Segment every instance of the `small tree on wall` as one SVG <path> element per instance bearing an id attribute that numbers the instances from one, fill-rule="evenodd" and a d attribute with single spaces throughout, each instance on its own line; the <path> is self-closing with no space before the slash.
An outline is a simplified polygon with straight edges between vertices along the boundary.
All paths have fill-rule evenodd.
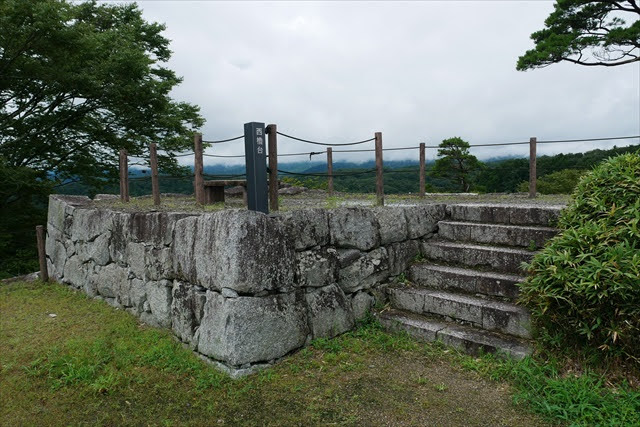
<path id="1" fill-rule="evenodd" d="M 439 146 L 438 155 L 440 158 L 436 160 L 431 175 L 435 177 L 440 177 L 448 179 L 454 182 L 461 192 L 468 192 L 471 186 L 470 179 L 472 173 L 481 169 L 483 165 L 477 158 L 469 153 L 470 144 L 459 137 L 454 137 L 443 140 Z"/>

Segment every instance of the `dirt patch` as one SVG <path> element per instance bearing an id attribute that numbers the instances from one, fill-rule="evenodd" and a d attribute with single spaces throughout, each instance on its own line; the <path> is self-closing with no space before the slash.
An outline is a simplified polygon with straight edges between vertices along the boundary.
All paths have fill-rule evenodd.
<path id="1" fill-rule="evenodd" d="M 414 194 L 395 194 L 386 196 L 385 201 L 386 206 L 403 206 L 439 203 L 477 203 L 510 204 L 541 206 L 566 206 L 570 196 L 562 195 L 541 195 L 534 199 L 529 199 L 527 194 L 522 193 L 500 194 L 480 194 L 466 193 L 462 194 L 440 193 L 431 193 L 422 198 Z M 226 197 L 225 202 L 202 206 L 196 204 L 193 196 L 176 194 L 163 194 L 161 198 L 161 205 L 155 207 L 151 196 L 132 197 L 129 203 L 123 203 L 116 197 L 107 197 L 92 201 L 93 206 L 129 212 L 144 212 L 163 211 L 186 212 L 206 212 L 227 209 L 246 209 L 242 197 Z M 284 211 L 300 209 L 317 208 L 329 208 L 356 206 L 375 206 L 376 201 L 375 194 L 339 193 L 329 196 L 324 190 L 309 190 L 296 195 L 281 195 L 279 199 L 280 210 Z"/>
<path id="2" fill-rule="evenodd" d="M 142 325 L 132 316 L 59 284 L 12 283 L 0 288 L 0 397 L 0 425 L 274 425 L 352 425 L 356 426 L 489 425 L 538 426 L 543 424 L 540 419 L 512 403 L 510 387 L 505 383 L 485 380 L 450 361 L 431 345 L 417 343 L 404 336 L 390 335 L 374 327 L 366 327 L 331 340 L 321 340 L 287 358 L 272 368 L 239 380 L 231 380 L 200 360 L 172 338 L 171 333 Z"/>
<path id="3" fill-rule="evenodd" d="M 349 369 L 349 358 L 336 356 L 344 362 L 335 364 L 332 359 L 321 358 L 320 364 L 325 368 L 315 372 L 312 367 L 308 373 L 316 384 L 307 390 L 306 414 L 309 420 L 320 419 L 328 423 L 381 426 L 488 426 L 537 426 L 545 424 L 539 419 L 513 404 L 510 387 L 505 383 L 483 380 L 478 375 L 453 366 L 446 361 L 425 357 L 418 351 L 394 351 L 382 353 L 370 353 L 362 359 L 352 354 L 358 367 Z"/>

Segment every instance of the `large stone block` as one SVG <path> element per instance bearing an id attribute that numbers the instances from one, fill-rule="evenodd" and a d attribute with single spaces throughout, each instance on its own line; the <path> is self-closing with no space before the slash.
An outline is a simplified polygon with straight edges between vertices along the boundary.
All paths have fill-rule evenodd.
<path id="1" fill-rule="evenodd" d="M 391 243 L 403 241 L 407 239 L 407 223 L 404 211 L 405 209 L 401 207 L 380 207 L 373 210 L 376 219 L 379 225 L 380 241 L 381 245 L 386 245 Z"/>
<path id="2" fill-rule="evenodd" d="M 410 239 L 416 239 L 424 236 L 437 230 L 437 225 L 438 221 L 443 220 L 446 216 L 445 204 L 433 204 L 431 205 L 421 205 L 405 207 L 404 210 L 407 223 L 408 237 Z"/>
<path id="3" fill-rule="evenodd" d="M 372 210 L 358 207 L 352 208 L 341 208 L 329 211 L 329 226 L 332 245 L 347 248 L 353 248 L 366 251 L 379 246 L 380 242 L 380 235 L 378 223 Z"/>
<path id="4" fill-rule="evenodd" d="M 198 333 L 198 351 L 208 356 L 234 366 L 269 361 L 279 358 L 304 345 L 308 334 L 307 316 L 304 297 L 301 291 L 285 294 L 279 294 L 262 297 L 223 298 L 219 293 L 208 291 L 204 312 Z"/>
<path id="5" fill-rule="evenodd" d="M 67 259 L 76 254 L 77 253 L 76 246 L 70 239 L 66 239 L 62 241 L 62 243 L 65 248 L 67 256 Z"/>
<path id="6" fill-rule="evenodd" d="M 128 265 L 130 271 L 136 278 L 143 279 L 145 278 L 146 265 L 145 264 L 146 259 L 145 252 L 145 245 L 142 243 L 128 242 L 126 250 L 126 265 Z"/>
<path id="7" fill-rule="evenodd" d="M 120 291 L 118 294 L 118 300 L 124 307 L 131 308 L 135 314 L 140 314 L 143 310 L 145 303 L 147 299 L 145 282 L 140 279 L 135 278 L 121 283 Z"/>
<path id="8" fill-rule="evenodd" d="M 313 338 L 332 338 L 353 328 L 355 322 L 351 303 L 339 287 L 334 284 L 309 292 L 305 296 L 309 312 L 309 322 L 311 326 Z"/>
<path id="9" fill-rule="evenodd" d="M 433 260 L 438 260 L 450 263 L 455 263 L 472 267 L 490 267 L 492 270 L 507 273 L 518 274 L 523 274 L 522 265 L 523 262 L 530 262 L 535 253 L 527 250 L 504 247 L 496 247 L 444 241 L 438 241 L 434 239 L 422 242 L 421 251 L 424 256 Z"/>
<path id="10" fill-rule="evenodd" d="M 88 272 L 88 266 L 82 262 L 79 256 L 75 255 L 67 260 L 64 267 L 63 282 L 70 284 L 77 288 L 82 288 L 87 280 Z"/>
<path id="11" fill-rule="evenodd" d="M 299 285 L 305 287 L 323 287 L 337 282 L 338 262 L 337 250 L 329 248 L 299 252 L 296 254 L 297 264 L 297 275 Z"/>
<path id="12" fill-rule="evenodd" d="M 353 311 L 354 318 L 357 320 L 363 319 L 370 310 L 371 310 L 375 303 L 375 298 L 368 293 L 363 291 L 355 293 L 353 297 L 351 302 Z"/>
<path id="13" fill-rule="evenodd" d="M 167 279 L 170 280 L 174 278 L 173 267 L 173 262 L 171 256 L 171 248 L 165 248 L 157 249 L 155 248 L 146 248 L 145 255 L 145 275 L 147 280 L 156 281 Z"/>
<path id="14" fill-rule="evenodd" d="M 56 268 L 53 264 L 50 259 L 47 259 L 47 266 L 50 278 L 51 279 L 59 281 L 62 281 L 63 270 L 57 270 Z"/>
<path id="15" fill-rule="evenodd" d="M 130 214 L 129 227 L 129 232 L 131 240 L 138 242 L 143 242 L 158 248 L 171 245 L 173 238 L 173 233 L 176 222 L 180 219 L 195 215 L 194 214 L 169 212 L 155 212 L 147 213 L 139 212 Z"/>
<path id="16" fill-rule="evenodd" d="M 48 231 L 51 232 L 53 227 L 60 232 L 64 231 L 65 219 L 65 210 L 66 204 L 62 198 L 52 195 L 49 197 L 48 212 Z"/>
<path id="17" fill-rule="evenodd" d="M 62 233 L 54 228 L 49 228 L 47 231 L 47 235 L 45 247 L 46 254 L 51 263 L 51 267 L 48 268 L 50 276 L 56 278 L 62 277 L 66 261 L 68 257 L 66 249 L 64 245 L 61 241 Z"/>
<path id="18" fill-rule="evenodd" d="M 50 195 L 48 203 L 48 228 L 52 227 L 62 232 L 69 232 L 65 229 L 69 226 L 68 218 L 69 214 L 74 211 L 75 207 L 85 206 L 90 203 L 90 199 L 84 196 L 54 195 Z"/>
<path id="19" fill-rule="evenodd" d="M 438 236 L 450 240 L 513 246 L 529 247 L 532 244 L 538 247 L 543 247 L 545 243 L 557 234 L 558 230 L 549 227 L 495 224 L 489 224 L 465 222 L 440 221 L 439 225 Z"/>
<path id="20" fill-rule="evenodd" d="M 326 246 L 329 242 L 329 235 L 328 214 L 326 209 L 307 209 L 283 213 L 279 218 L 282 224 L 286 229 L 286 233 L 292 237 L 295 250 L 300 251 L 319 246 Z"/>
<path id="21" fill-rule="evenodd" d="M 122 288 L 127 289 L 129 279 L 127 270 L 113 263 L 103 267 L 95 267 L 93 279 L 97 292 L 104 297 L 111 298 L 116 298 L 120 293 Z"/>
<path id="22" fill-rule="evenodd" d="M 531 338 L 531 322 L 530 315 L 527 309 L 523 307 L 507 303 L 496 301 L 487 301 L 483 307 L 482 327 L 489 330 L 493 330 L 525 338 Z"/>
<path id="23" fill-rule="evenodd" d="M 340 268 L 346 267 L 350 265 L 356 261 L 362 256 L 362 252 L 356 249 L 337 249 L 338 260 Z"/>
<path id="24" fill-rule="evenodd" d="M 286 234 L 279 221 L 257 212 L 242 210 L 230 210 L 194 217 L 183 218 L 176 223 L 173 250 L 174 271 L 178 277 L 209 289 L 220 290 L 225 287 L 242 294 L 254 294 L 267 290 L 289 290 L 294 287 L 295 259 L 292 238 Z"/>
<path id="25" fill-rule="evenodd" d="M 455 204 L 447 207 L 452 220 L 461 221 L 467 221 L 485 223 L 495 223 L 519 225 L 536 225 L 547 226 L 554 225 L 562 209 L 562 206 L 537 206 L 528 204 L 516 205 L 469 204 Z"/>
<path id="26" fill-rule="evenodd" d="M 150 315 L 151 320 L 147 322 L 160 327 L 171 328 L 171 322 L 172 282 L 167 280 L 163 280 L 159 281 L 146 282 L 146 292 Z"/>
<path id="27" fill-rule="evenodd" d="M 171 325 L 174 332 L 181 340 L 188 343 L 192 343 L 194 335 L 202 317 L 204 304 L 205 294 L 204 290 L 200 291 L 195 287 L 189 284 L 178 281 L 174 281 L 172 290 L 171 303 Z"/>
<path id="28" fill-rule="evenodd" d="M 365 254 L 356 261 L 339 271 L 339 285 L 345 293 L 351 293 L 363 289 L 367 289 L 385 280 L 389 277 L 389 269 L 388 256 L 386 248 L 381 247 Z"/>
<path id="29" fill-rule="evenodd" d="M 388 289 L 389 300 L 390 300 L 392 307 L 401 310 L 418 314 L 424 313 L 425 297 L 426 290 L 402 286 L 395 286 Z"/>
<path id="30" fill-rule="evenodd" d="M 374 304 L 383 305 L 387 303 L 389 298 L 388 295 L 388 290 L 392 284 L 388 282 L 380 283 L 375 285 L 366 292 L 370 293 L 374 299 Z"/>
<path id="31" fill-rule="evenodd" d="M 101 279 L 99 273 L 101 267 L 91 263 L 87 263 L 87 277 L 82 286 L 82 288 L 88 296 L 93 298 L 98 296 L 97 287 L 97 282 Z"/>
<path id="32" fill-rule="evenodd" d="M 387 248 L 389 259 L 389 269 L 390 275 L 395 276 L 405 272 L 410 265 L 412 261 L 420 252 L 420 245 L 417 241 L 411 240 L 406 240 L 408 241 L 391 244 Z"/>
<path id="33" fill-rule="evenodd" d="M 110 260 L 109 238 L 109 234 L 102 234 L 91 241 L 85 242 L 79 242 L 76 244 L 77 252 L 83 262 L 87 262 L 90 261 L 97 265 L 103 266 L 108 264 Z"/>
<path id="34" fill-rule="evenodd" d="M 127 266 L 127 245 L 130 241 L 131 215 L 128 213 L 120 212 L 116 212 L 112 219 L 113 225 L 110 242 L 110 258 L 115 262 L 122 266 Z"/>
<path id="35" fill-rule="evenodd" d="M 74 242 L 88 242 L 92 241 L 100 235 L 110 233 L 113 223 L 113 219 L 116 215 L 116 212 L 100 209 L 93 209 L 83 208 L 74 210 L 73 219 L 71 225 L 71 240 Z"/>
<path id="36" fill-rule="evenodd" d="M 521 207 L 523 208 L 514 207 L 511 209 L 509 221 L 511 224 L 518 225 L 538 225 L 547 226 L 556 224 L 561 212 L 562 207 L 558 206 L 547 206 L 543 207 Z"/>

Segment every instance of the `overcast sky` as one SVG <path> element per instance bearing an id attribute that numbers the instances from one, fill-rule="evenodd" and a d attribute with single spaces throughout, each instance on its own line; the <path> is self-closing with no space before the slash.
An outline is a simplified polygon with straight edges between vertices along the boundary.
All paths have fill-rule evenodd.
<path id="1" fill-rule="evenodd" d="M 557 64 L 539 70 L 516 72 L 516 59 L 533 45 L 529 34 L 543 27 L 543 21 L 553 9 L 552 1 L 313 2 L 138 1 L 147 20 L 165 23 L 174 54 L 168 65 L 185 79 L 174 92 L 174 98 L 199 105 L 207 121 L 202 131 L 205 141 L 242 135 L 244 122 L 277 123 L 279 131 L 314 140 L 340 142 L 367 139 L 380 130 L 385 147 L 417 146 L 421 141 L 434 146 L 447 137 L 459 136 L 473 144 L 527 140 L 534 135 L 540 140 L 640 135 L 640 63 L 612 68 Z M 640 142 L 635 140 L 600 143 L 539 146 L 539 153 L 574 152 Z M 478 158 L 509 154 L 528 155 L 528 146 L 473 149 Z M 279 153 L 321 151 L 319 147 L 279 138 Z M 242 140 L 208 149 L 214 154 L 244 154 Z M 418 159 L 418 150 L 385 152 L 385 159 Z M 334 161 L 373 159 L 372 153 L 334 154 Z M 427 159 L 434 159 L 436 150 L 427 150 Z M 306 157 L 289 157 L 301 161 Z"/>

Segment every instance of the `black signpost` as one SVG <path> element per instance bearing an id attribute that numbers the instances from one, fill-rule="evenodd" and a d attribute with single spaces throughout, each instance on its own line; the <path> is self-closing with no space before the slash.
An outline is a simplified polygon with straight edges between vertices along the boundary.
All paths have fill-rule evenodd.
<path id="1" fill-rule="evenodd" d="M 247 201 L 248 209 L 268 214 L 267 179 L 266 160 L 265 123 L 251 122 L 244 125 L 245 147 L 246 166 L 247 188 Z"/>

